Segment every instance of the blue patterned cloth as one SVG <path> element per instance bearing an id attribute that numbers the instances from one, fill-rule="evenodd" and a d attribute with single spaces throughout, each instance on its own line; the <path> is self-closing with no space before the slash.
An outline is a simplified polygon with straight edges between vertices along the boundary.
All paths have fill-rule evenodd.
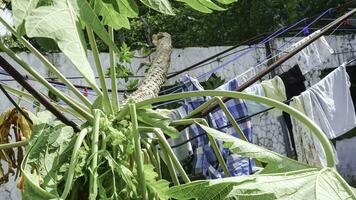
<path id="1" fill-rule="evenodd" d="M 209 144 L 209 141 L 206 135 L 198 138 L 192 143 L 194 151 L 193 172 L 194 175 L 202 174 L 209 179 L 225 177 L 213 150 Z M 237 155 L 231 155 L 230 150 L 222 148 L 222 143 L 218 141 L 218 144 L 230 172 L 232 176 L 248 175 L 252 173 L 252 168 L 253 162 L 251 159 Z M 244 101 L 240 99 L 231 99 L 225 103 L 231 113 L 235 119 L 242 118 L 248 114 L 246 105 Z M 219 107 L 216 110 L 212 112 L 205 118 L 211 127 L 218 129 L 226 125 L 230 124 L 223 111 Z M 212 97 L 194 97 L 185 99 L 185 103 L 183 106 L 187 111 L 189 113 L 210 99 Z M 180 80 L 184 83 L 183 91 L 195 91 L 204 90 L 198 80 L 187 75 Z M 251 122 L 248 120 L 239 124 L 239 125 L 248 140 L 252 143 Z M 216 89 L 219 90 L 235 91 L 238 86 L 238 79 L 234 79 Z M 190 137 L 192 137 L 205 133 L 205 131 L 196 125 L 189 126 Z M 240 136 L 236 133 L 233 127 L 229 127 L 221 130 L 222 132 L 230 134 L 236 137 Z"/>

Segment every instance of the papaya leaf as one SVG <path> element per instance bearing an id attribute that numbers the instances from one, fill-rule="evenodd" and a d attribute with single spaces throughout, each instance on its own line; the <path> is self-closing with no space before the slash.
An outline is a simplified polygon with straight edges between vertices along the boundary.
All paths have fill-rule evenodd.
<path id="1" fill-rule="evenodd" d="M 150 109 L 138 109 L 137 112 L 138 120 L 143 123 L 149 126 L 154 127 L 160 128 L 166 135 L 168 135 L 173 138 L 177 138 L 179 135 L 179 131 L 173 127 L 171 125 L 170 127 L 171 120 L 170 118 L 154 110 Z"/>
<path id="2" fill-rule="evenodd" d="M 111 27 L 116 30 L 123 28 L 130 29 L 130 23 L 127 17 L 127 16 L 124 15 L 118 12 L 115 8 L 114 2 L 107 2 L 103 0 L 95 0 L 94 7 L 94 9 L 97 14 L 98 15 L 102 17 L 102 23 Z"/>
<path id="3" fill-rule="evenodd" d="M 86 25 L 92 29 L 103 42 L 118 53 L 120 52 L 114 41 L 112 41 L 108 33 L 105 28 L 101 23 L 99 19 L 94 10 L 90 7 L 89 3 L 85 0 L 78 0 L 78 3 L 80 18 Z"/>
<path id="4" fill-rule="evenodd" d="M 174 15 L 173 9 L 172 9 L 171 5 L 168 0 L 140 0 L 143 4 L 155 10 L 164 14 L 170 15 Z M 193 0 L 195 1 L 197 0 Z"/>
<path id="5" fill-rule="evenodd" d="M 207 7 L 199 1 L 195 0 L 177 0 L 186 4 L 192 8 L 200 12 L 205 13 L 212 13 L 212 10 Z"/>
<path id="6" fill-rule="evenodd" d="M 313 169 L 294 171 L 286 173 L 266 174 L 259 174 L 247 176 L 243 176 L 220 179 L 209 181 L 199 181 L 173 187 L 170 190 L 170 197 L 177 199 L 190 199 L 194 198 L 199 199 L 246 199 L 287 199 L 319 199 L 324 200 L 351 199 L 355 199 L 356 197 L 350 187 L 340 178 L 335 169 L 329 168 L 325 168 L 321 170 Z M 211 197 L 211 191 L 218 195 Z"/>
<path id="7" fill-rule="evenodd" d="M 36 7 L 39 1 L 40 0 L 12 0 L 12 8 L 14 23 L 14 25 L 17 31 L 20 35 L 23 35 L 25 33 L 24 26 L 24 22 L 27 16 L 31 14 L 31 13 Z"/>
<path id="8" fill-rule="evenodd" d="M 229 4 L 239 1 L 237 0 L 215 0 L 218 2 L 222 4 Z"/>
<path id="9" fill-rule="evenodd" d="M 209 181 L 194 181 L 194 182 L 182 185 L 182 186 L 170 188 L 169 193 L 169 197 L 182 200 L 189 199 L 202 199 L 207 200 L 224 199 L 231 191 L 233 189 L 234 183 L 225 183 L 221 184 L 209 185 Z"/>
<path id="10" fill-rule="evenodd" d="M 144 165 L 144 171 L 146 184 L 148 188 L 150 191 L 151 192 L 159 197 L 159 199 L 166 200 L 170 199 L 169 198 L 168 192 L 169 190 L 169 183 L 168 181 L 163 179 L 157 180 L 158 176 L 158 175 L 154 170 L 154 169 L 153 165 Z"/>
<path id="11" fill-rule="evenodd" d="M 255 158 L 260 161 L 267 164 L 266 167 L 259 173 L 278 173 L 304 169 L 313 168 L 313 167 L 296 161 L 272 151 L 266 149 L 250 143 L 244 141 L 240 139 L 221 132 L 206 126 L 199 124 L 199 126 L 214 138 L 220 141 L 224 141 L 224 147 L 229 149 L 232 153 L 237 154 L 248 157 Z"/>
<path id="12" fill-rule="evenodd" d="M 170 198 L 179 199 L 242 199 L 246 200 L 255 199 L 320 199 L 324 200 L 339 199 L 355 199 L 356 197 L 353 191 L 341 177 L 334 168 L 314 168 L 304 164 L 298 163 L 276 153 L 246 142 L 215 130 L 203 125 L 199 124 L 208 134 L 218 140 L 224 141 L 224 147 L 228 148 L 234 153 L 255 158 L 268 164 L 265 170 L 260 173 L 248 176 L 243 176 L 219 179 L 208 181 L 198 181 L 174 187 L 169 190 Z"/>
<path id="13" fill-rule="evenodd" d="M 138 15 L 138 7 L 134 0 L 117 0 L 117 2 L 119 9 L 120 14 L 121 14 L 128 17 L 137 17 Z"/>
<path id="14" fill-rule="evenodd" d="M 219 6 L 210 0 L 198 0 L 200 3 L 209 8 L 213 10 L 222 11 L 226 10 L 226 9 Z"/>
<path id="15" fill-rule="evenodd" d="M 26 32 L 29 37 L 43 37 L 50 38 L 57 42 L 58 46 L 61 50 L 71 61 L 78 70 L 92 87 L 97 88 L 93 71 L 87 59 L 87 55 L 82 43 L 83 39 L 81 30 L 79 29 L 78 12 L 78 6 L 74 3 L 67 0 L 54 1 L 53 6 L 43 6 L 35 9 L 30 16 L 26 18 L 25 26 Z"/>

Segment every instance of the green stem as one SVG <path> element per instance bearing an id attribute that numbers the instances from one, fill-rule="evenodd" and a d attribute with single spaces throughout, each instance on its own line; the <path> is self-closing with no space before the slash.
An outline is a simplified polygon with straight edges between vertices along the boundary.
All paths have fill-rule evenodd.
<path id="1" fill-rule="evenodd" d="M 208 139 L 211 144 L 211 146 L 224 172 L 227 177 L 231 176 L 231 175 L 228 169 L 225 161 L 219 149 L 215 139 L 213 138 L 208 134 L 207 135 Z M 199 122 L 207 126 L 208 126 L 208 124 L 205 119 L 201 118 L 194 118 L 190 119 L 185 119 L 173 121 L 170 125 L 173 126 L 189 125 L 197 123 L 199 123 Z"/>
<path id="2" fill-rule="evenodd" d="M 231 123 L 235 130 L 239 135 L 242 140 L 248 142 L 249 142 L 246 137 L 245 135 L 235 120 L 233 116 L 224 103 L 221 99 L 220 97 L 215 97 L 216 100 L 221 108 L 228 119 L 230 123 Z"/>
<path id="3" fill-rule="evenodd" d="M 248 142 L 249 142 L 245 135 L 241 129 L 238 124 L 235 120 L 233 116 L 226 106 L 224 102 L 222 101 L 220 97 L 214 97 L 218 103 L 224 113 L 235 130 L 239 135 L 242 140 Z M 261 161 L 260 163 L 257 159 L 256 159 L 254 159 L 256 166 L 262 167 Z"/>
<path id="4" fill-rule="evenodd" d="M 75 168 L 77 163 L 78 151 L 80 148 L 86 135 L 87 135 L 88 131 L 87 129 L 83 129 L 78 136 L 74 145 L 71 157 L 71 159 L 68 171 L 64 190 L 61 196 L 61 199 L 66 199 L 68 195 L 69 194 L 73 183 L 73 179 L 75 172 Z"/>
<path id="5" fill-rule="evenodd" d="M 111 48 L 109 48 L 110 64 L 110 72 L 111 82 L 112 100 L 113 108 L 115 112 L 118 112 L 119 110 L 119 104 L 117 88 L 116 68 L 115 54 L 113 49 Z M 114 41 L 114 33 L 113 28 L 109 26 L 109 34 L 112 40 Z"/>
<path id="6" fill-rule="evenodd" d="M 44 78 L 35 70 L 24 61 L 20 58 L 10 49 L 6 47 L 1 43 L 0 44 L 0 49 L 7 53 L 10 57 L 20 65 L 30 74 L 50 91 L 52 92 L 66 103 L 75 110 L 88 120 L 92 120 L 92 115 L 86 111 L 81 107 L 79 102 L 77 102 L 73 99 L 70 98 L 65 95 L 51 84 Z"/>
<path id="7" fill-rule="evenodd" d="M 141 197 L 146 200 L 147 196 L 145 181 L 145 178 L 143 168 L 143 162 L 141 152 L 141 145 L 139 132 L 138 127 L 137 115 L 136 108 L 135 104 L 131 103 L 129 103 L 129 107 L 132 125 L 132 130 L 134 138 L 134 145 L 135 147 L 134 154 L 136 162 L 138 178 L 139 188 L 139 192 L 141 193 Z"/>
<path id="8" fill-rule="evenodd" d="M 152 151 L 156 159 L 157 163 L 157 169 L 156 169 L 159 176 L 159 177 L 157 178 L 162 179 L 162 176 L 161 165 L 159 153 L 157 149 L 154 145 L 151 146 L 152 150 Z"/>
<path id="9" fill-rule="evenodd" d="M 187 119 L 192 117 L 199 113 L 216 101 L 214 98 L 211 99 L 201 105 L 197 108 L 195 109 L 182 119 Z"/>
<path id="10" fill-rule="evenodd" d="M 116 116 L 116 120 L 119 121 L 120 121 L 129 114 L 129 108 L 128 104 L 125 104 L 120 110 Z"/>
<path id="11" fill-rule="evenodd" d="M 152 144 L 150 144 L 147 142 L 143 140 L 140 142 L 142 142 L 146 149 L 148 153 L 149 159 L 150 157 L 151 162 L 154 166 L 157 171 L 158 169 L 158 167 L 156 159 L 151 147 Z"/>
<path id="12" fill-rule="evenodd" d="M 0 150 L 10 149 L 19 147 L 27 145 L 29 141 L 28 140 L 25 140 L 21 141 L 11 143 L 1 144 L 0 145 Z"/>
<path id="13" fill-rule="evenodd" d="M 145 131 L 151 131 L 156 134 L 160 142 L 163 146 L 161 146 L 168 154 L 169 156 L 172 160 L 175 166 L 185 183 L 189 183 L 190 181 L 190 180 L 183 168 L 178 159 L 174 153 L 163 133 L 160 128 L 140 128 L 140 130 Z"/>
<path id="14" fill-rule="evenodd" d="M 110 99 L 106 84 L 105 75 L 101 64 L 99 55 L 100 55 L 98 50 L 95 38 L 93 31 L 90 27 L 86 27 L 86 29 L 89 41 L 92 51 L 95 63 L 95 64 L 99 77 L 100 84 L 103 92 L 104 104 L 105 111 L 110 114 L 114 113 L 113 112 L 113 109 L 110 102 Z"/>
<path id="15" fill-rule="evenodd" d="M 89 199 L 94 200 L 96 199 L 98 193 L 97 178 L 98 174 L 97 173 L 98 153 L 99 134 L 100 118 L 100 110 L 95 109 L 94 112 L 94 124 L 91 141 L 91 155 L 93 156 L 91 164 L 91 170 L 89 184 Z"/>
<path id="16" fill-rule="evenodd" d="M 49 62 L 47 58 L 43 55 L 29 42 L 22 36 L 19 35 L 14 28 L 10 25 L 1 17 L 0 16 L 0 21 L 17 39 L 27 48 L 48 68 L 50 70 L 71 90 L 88 108 L 91 108 L 91 102 L 63 75 L 53 64 Z"/>
<path id="17" fill-rule="evenodd" d="M 175 186 L 180 185 L 179 178 L 178 180 L 177 174 L 176 172 L 171 158 L 168 154 L 168 153 L 164 147 L 163 149 L 163 145 L 160 141 L 159 143 L 162 148 L 161 150 L 164 155 L 166 160 L 166 164 L 169 172 L 172 179 L 173 183 Z"/>
<path id="18" fill-rule="evenodd" d="M 242 99 L 247 100 L 254 101 L 274 107 L 283 111 L 289 114 L 295 118 L 299 120 L 308 127 L 313 135 L 316 136 L 321 143 L 325 154 L 327 162 L 327 166 L 334 168 L 335 166 L 335 156 L 331 145 L 328 139 L 321 129 L 310 119 L 295 109 L 278 101 L 271 99 L 266 97 L 248 94 L 240 92 L 222 91 L 208 90 L 203 91 L 190 92 L 160 96 L 155 98 L 148 99 L 137 103 L 137 108 L 139 108 L 157 103 L 170 101 L 178 99 L 195 97 L 202 96 L 217 96 L 222 97 Z"/>

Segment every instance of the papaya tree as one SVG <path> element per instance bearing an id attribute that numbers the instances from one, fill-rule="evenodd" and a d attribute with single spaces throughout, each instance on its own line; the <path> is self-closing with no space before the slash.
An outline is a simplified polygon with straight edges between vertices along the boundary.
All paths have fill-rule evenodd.
<path id="1" fill-rule="evenodd" d="M 67 106 L 52 102 L 54 106 L 69 115 L 84 122 L 77 131 L 61 122 L 48 112 L 43 112 L 30 116 L 33 124 L 31 137 L 20 144 L 27 143 L 26 153 L 20 165 L 21 177 L 19 184 L 24 199 L 190 199 L 260 198 L 265 199 L 303 199 L 307 197 L 311 199 L 356 199 L 355 194 L 335 170 L 335 156 L 325 134 L 309 119 L 294 109 L 270 99 L 237 92 L 205 91 L 157 96 L 169 66 L 172 47 L 169 33 L 156 33 L 152 40 L 155 47 L 154 57 L 142 83 L 128 99 L 120 99 L 117 90 L 117 78 L 116 67 L 117 59 L 122 59 L 125 53 L 122 48 L 114 43 L 114 30 L 130 28 L 130 19 L 139 16 L 139 8 L 143 6 L 168 15 L 175 15 L 169 0 L 54 0 L 12 0 L 14 28 L 0 18 L 0 22 L 11 32 L 13 36 L 35 56 L 69 89 L 75 97 L 64 94 L 39 74 L 35 68 L 24 61 L 5 45 L 0 43 L 0 49 L 21 66 L 27 73 L 64 102 Z M 328 165 L 324 168 L 306 165 L 209 128 L 205 118 L 193 118 L 192 114 L 183 119 L 174 121 L 169 118 L 166 111 L 152 109 L 152 104 L 197 96 L 213 96 L 212 100 L 201 106 L 198 111 L 217 101 L 227 116 L 232 116 L 220 97 L 236 98 L 257 101 L 277 108 L 289 113 L 304 123 L 320 141 L 324 149 Z M 166 139 L 167 136 L 174 138 L 179 136 L 178 126 L 192 125 L 197 124 L 207 132 L 210 143 L 223 169 L 227 170 L 216 140 L 222 140 L 232 152 L 254 158 L 267 165 L 254 175 L 243 177 L 234 177 L 210 181 L 201 181 L 191 182 Z M 79 71 L 96 95 L 95 101 L 91 102 L 36 48 L 29 42 L 29 38 L 45 38 L 55 43 L 63 54 L 72 62 L 75 69 Z M 210 13 L 214 10 L 224 10 L 224 6 L 232 3 L 236 0 L 178 0 L 182 3 L 200 12 Z M 97 45 L 98 38 L 109 47 L 111 90 L 109 94 L 105 79 L 104 69 L 100 61 Z M 99 85 L 96 81 L 94 71 L 87 58 L 87 45 L 92 50 L 95 68 L 99 77 Z M 7 87 L 8 92 L 31 99 L 32 95 L 26 92 Z M 170 180 L 163 179 L 161 168 L 164 164 L 170 173 Z M 19 143 L 14 143 L 1 148 L 17 147 Z M 234 126 L 239 133 L 239 126 Z M 237 124 L 232 118 L 231 123 Z"/>

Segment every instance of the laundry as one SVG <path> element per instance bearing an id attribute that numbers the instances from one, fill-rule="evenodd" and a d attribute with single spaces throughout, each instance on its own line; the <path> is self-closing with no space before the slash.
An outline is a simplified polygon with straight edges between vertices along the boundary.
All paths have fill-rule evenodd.
<path id="1" fill-rule="evenodd" d="M 188 142 L 184 144 L 176 147 L 177 148 L 172 148 L 173 151 L 177 157 L 181 162 L 185 160 L 193 154 L 193 150 L 191 142 Z M 181 131 L 179 136 L 177 139 L 173 139 L 171 138 L 167 139 L 170 145 L 173 146 L 180 144 L 190 139 L 189 129 L 185 129 Z M 187 112 L 186 111 L 183 107 L 179 107 L 179 108 L 172 110 L 169 116 L 172 120 L 179 120 L 187 116 Z"/>
<path id="2" fill-rule="evenodd" d="M 316 84 L 293 99 L 291 106 L 302 112 L 321 128 L 330 140 L 342 135 L 356 126 L 356 119 L 354 107 L 351 97 L 349 77 L 347 73 L 344 65 L 342 65 L 329 74 Z M 292 118 L 294 138 L 298 160 L 310 164 L 317 166 L 326 166 L 326 159 L 320 143 L 303 124 L 296 119 Z"/>
<path id="3" fill-rule="evenodd" d="M 248 113 L 248 115 L 253 115 L 253 114 L 261 111 L 264 110 L 270 106 L 264 105 L 266 104 L 259 103 L 255 101 L 246 100 L 245 103 L 247 107 Z M 247 92 L 245 93 L 259 96 L 265 96 L 265 93 L 263 88 L 261 84 L 257 83 L 245 89 L 244 92 Z"/>
<path id="4" fill-rule="evenodd" d="M 268 112 L 255 116 L 251 118 L 252 128 L 253 143 L 279 153 L 283 155 L 288 155 L 290 149 L 289 145 L 290 145 L 289 133 L 287 129 L 283 128 L 281 122 L 284 122 L 284 120 L 280 118 L 281 112 L 275 109 Z M 286 99 L 284 85 L 280 79 L 281 78 L 277 77 L 271 80 L 266 80 L 261 83 L 257 83 L 251 86 L 244 90 L 245 93 L 261 96 L 265 96 L 265 88 L 269 96 L 279 101 L 282 101 Z M 253 101 L 246 100 L 246 105 L 250 116 L 267 109 L 270 107 L 264 104 Z"/>
<path id="5" fill-rule="evenodd" d="M 196 139 L 192 146 L 194 151 L 193 168 L 193 175 L 202 174 L 207 178 L 220 178 L 225 176 L 211 147 L 208 139 L 205 135 Z M 229 150 L 222 148 L 222 144 L 219 142 L 218 144 L 222 154 L 226 161 L 227 166 L 232 176 L 247 175 L 252 173 L 253 162 L 248 158 L 230 154 Z M 247 108 L 243 100 L 237 99 L 233 99 L 226 102 L 226 105 L 235 119 L 243 117 L 247 115 Z M 211 127 L 213 127 L 217 129 L 226 125 L 229 123 L 225 115 L 222 110 L 219 108 L 210 113 L 207 119 Z M 187 98 L 183 107 L 189 112 L 197 108 L 211 98 L 209 97 L 195 97 L 191 98 Z M 185 76 L 182 82 L 190 81 L 182 87 L 184 91 L 190 91 L 203 90 L 203 88 L 196 79 L 189 76 Z M 251 125 L 250 121 L 248 121 L 239 124 L 247 139 L 251 142 L 252 138 L 251 133 Z M 217 88 L 220 90 L 236 90 L 238 83 L 236 79 L 235 79 Z M 191 137 L 205 133 L 201 128 L 196 125 L 191 125 L 189 129 Z M 232 127 L 222 129 L 222 132 L 238 137 L 238 135 Z"/>
<path id="6" fill-rule="evenodd" d="M 285 87 L 283 82 L 281 78 L 278 76 L 277 76 L 272 79 L 261 82 L 261 84 L 264 90 L 265 96 L 281 102 L 287 100 Z M 282 115 L 282 111 L 281 111 L 277 109 L 272 109 L 274 110 L 269 111 L 273 116 L 277 117 Z"/>
<path id="7" fill-rule="evenodd" d="M 306 90 L 306 88 L 305 83 L 306 79 L 298 65 L 296 65 L 292 67 L 292 68 L 285 72 L 279 75 L 281 78 L 285 86 L 287 99 L 291 99 L 295 96 L 299 95 Z M 293 128 L 291 120 L 290 115 L 284 112 L 283 111 L 283 116 L 285 124 L 287 127 L 289 133 L 289 137 L 288 137 L 290 141 L 286 141 L 286 144 L 290 142 L 290 146 L 286 145 L 287 146 L 287 156 L 291 158 L 296 158 L 295 143 L 294 144 Z"/>
<path id="8" fill-rule="evenodd" d="M 307 73 L 308 72 L 314 67 L 318 67 L 323 64 L 323 63 L 328 57 L 334 53 L 334 50 L 333 50 L 324 36 L 322 36 L 317 40 L 312 43 L 302 50 L 301 52 L 294 56 L 298 65 L 301 67 L 303 74 Z M 312 37 L 321 32 L 320 31 L 320 30 L 314 32 L 308 36 L 302 39 L 288 48 L 287 52 L 289 52 L 299 46 L 302 45 Z"/>
<path id="9" fill-rule="evenodd" d="M 303 104 L 305 108 L 307 116 L 315 122 L 325 133 L 329 139 L 332 139 L 342 135 L 356 126 L 356 120 L 355 111 L 350 91 L 350 81 L 344 64 L 336 69 L 316 84 L 306 91 L 302 93 Z"/>
<path id="10" fill-rule="evenodd" d="M 323 154 L 321 155 L 319 154 L 320 150 L 316 150 L 321 147 L 319 142 L 315 137 L 303 123 L 297 119 L 293 117 L 291 117 L 293 128 L 295 147 L 297 154 L 298 161 L 308 164 L 312 166 L 325 166 L 326 163 L 325 158 Z M 306 114 L 303 103 L 302 102 L 302 96 L 298 96 L 293 98 L 293 101 L 289 105 L 304 114 Z"/>

